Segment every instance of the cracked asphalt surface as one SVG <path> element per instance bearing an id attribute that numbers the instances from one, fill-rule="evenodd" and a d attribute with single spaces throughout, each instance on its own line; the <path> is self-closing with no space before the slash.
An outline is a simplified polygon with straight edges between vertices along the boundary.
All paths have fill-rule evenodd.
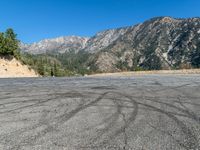
<path id="1" fill-rule="evenodd" d="M 147 76 L 108 78 L 45 78 L 13 79 L 0 79 L 0 149 L 5 150 L 88 150 L 169 150 L 200 150 L 200 75 L 160 75 L 148 75 Z"/>

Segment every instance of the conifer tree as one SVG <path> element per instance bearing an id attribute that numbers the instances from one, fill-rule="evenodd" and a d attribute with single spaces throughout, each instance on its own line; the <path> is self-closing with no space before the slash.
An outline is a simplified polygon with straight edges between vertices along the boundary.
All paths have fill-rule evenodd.
<path id="1" fill-rule="evenodd" d="M 10 55 L 15 56 L 18 60 L 20 56 L 19 49 L 19 42 L 16 37 L 18 36 L 15 34 L 13 29 L 9 28 L 10 29 L 7 29 L 5 33 L 0 33 L 0 54 L 3 55 Z"/>

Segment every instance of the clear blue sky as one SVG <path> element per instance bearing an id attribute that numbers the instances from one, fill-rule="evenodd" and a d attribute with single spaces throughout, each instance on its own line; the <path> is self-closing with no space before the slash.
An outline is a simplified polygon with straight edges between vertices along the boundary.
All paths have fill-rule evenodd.
<path id="1" fill-rule="evenodd" d="M 84 36 L 92 36 L 97 32 L 106 29 L 127 26 L 139 23 L 144 21 L 150 18 L 158 16 L 168 16 L 185 18 L 188 17 L 196 17 L 200 16 L 200 0 L 0 0 L 0 31 L 3 31 L 7 28 L 12 27 L 16 32 L 20 40 L 27 43 L 35 42 L 45 38 L 53 38 L 59 36 L 75 35 Z"/>

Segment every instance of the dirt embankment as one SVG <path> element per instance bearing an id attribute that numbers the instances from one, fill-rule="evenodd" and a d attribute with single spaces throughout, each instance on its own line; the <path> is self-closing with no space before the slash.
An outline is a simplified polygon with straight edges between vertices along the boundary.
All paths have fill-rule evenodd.
<path id="1" fill-rule="evenodd" d="M 151 71 L 141 71 L 129 72 L 125 72 L 109 73 L 103 73 L 90 75 L 90 77 L 99 77 L 114 76 L 112 77 L 119 76 L 128 76 L 143 75 L 156 74 L 163 75 L 170 74 L 174 75 L 179 74 L 179 75 L 194 74 L 200 74 L 200 69 L 184 69 L 182 70 L 167 70 Z"/>
<path id="2" fill-rule="evenodd" d="M 8 58 L 0 57 L 0 78 L 4 78 L 21 77 L 39 77 L 39 75 L 33 70 L 28 67 L 29 66 L 24 65 L 19 61 L 14 58 Z"/>

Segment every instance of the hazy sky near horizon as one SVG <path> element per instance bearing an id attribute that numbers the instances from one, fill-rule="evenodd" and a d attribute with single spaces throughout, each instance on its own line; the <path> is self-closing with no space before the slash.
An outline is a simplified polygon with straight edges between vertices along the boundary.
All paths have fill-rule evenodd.
<path id="1" fill-rule="evenodd" d="M 1 8 L 0 11 L 0 30 L 1 32 L 5 31 L 9 27 L 13 28 L 18 35 L 18 37 L 22 42 L 29 43 L 36 42 L 43 39 L 48 38 L 54 38 L 60 36 L 78 35 L 79 36 L 91 36 L 100 31 L 107 29 L 120 27 L 133 25 L 144 21 L 150 18 L 160 16 L 170 16 L 178 18 L 196 17 L 200 17 L 200 0 L 1 0 L 0 3 Z"/>

